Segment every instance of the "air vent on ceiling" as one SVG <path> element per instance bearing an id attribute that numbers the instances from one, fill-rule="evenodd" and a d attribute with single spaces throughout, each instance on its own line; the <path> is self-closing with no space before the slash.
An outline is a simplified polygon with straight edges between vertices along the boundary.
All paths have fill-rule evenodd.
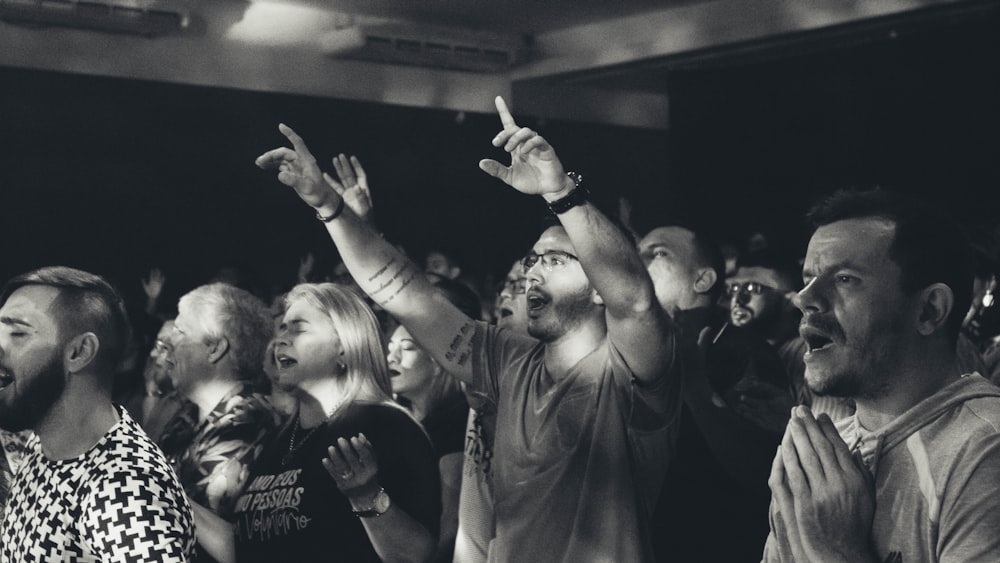
<path id="1" fill-rule="evenodd" d="M 42 0 L 0 0 L 0 19 L 16 23 L 40 26 L 53 26 L 90 29 L 109 32 L 156 36 L 182 33 L 189 23 L 189 14 L 186 10 L 162 1 L 138 1 L 118 2 L 112 1 Z"/>
<path id="2" fill-rule="evenodd" d="M 504 71 L 524 61 L 528 52 L 528 41 L 524 36 L 462 29 L 425 26 L 414 24 L 359 24 L 329 32 L 320 38 L 323 52 L 332 57 L 396 64 L 478 72 L 491 72 Z"/>

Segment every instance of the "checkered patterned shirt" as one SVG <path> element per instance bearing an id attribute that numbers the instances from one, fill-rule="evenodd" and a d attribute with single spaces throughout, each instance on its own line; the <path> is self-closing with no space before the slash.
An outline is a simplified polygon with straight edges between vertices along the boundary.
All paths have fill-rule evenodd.
<path id="1" fill-rule="evenodd" d="M 28 443 L 29 451 L 12 485 L 0 532 L 0 561 L 79 562 L 182 562 L 190 559 L 195 539 L 190 507 L 174 473 L 159 450 L 122 407 L 117 407 L 120 419 L 92 448 L 77 458 L 52 462 L 43 455 L 37 436 Z"/>

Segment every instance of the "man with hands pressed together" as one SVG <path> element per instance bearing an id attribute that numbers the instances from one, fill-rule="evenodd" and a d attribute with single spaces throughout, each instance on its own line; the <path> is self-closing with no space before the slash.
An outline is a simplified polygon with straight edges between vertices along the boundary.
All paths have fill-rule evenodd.
<path id="1" fill-rule="evenodd" d="M 805 286 L 793 300 L 804 315 L 799 330 L 808 347 L 805 356 L 806 382 L 816 394 L 853 398 L 858 406 L 855 414 L 833 424 L 825 414 L 815 418 L 807 407 L 796 407 L 772 467 L 769 483 L 772 491 L 771 530 L 762 559 L 767 562 L 834 562 L 999 561 L 1000 553 L 1000 391 L 978 374 L 962 374 L 957 367 L 955 349 L 960 323 L 971 296 L 972 272 L 967 246 L 957 227 L 923 204 L 886 192 L 837 192 L 809 213 L 816 229 L 809 243 L 803 270 Z"/>
<path id="2" fill-rule="evenodd" d="M 651 561 L 647 521 L 670 456 L 679 402 L 678 378 L 674 374 L 674 339 L 670 321 L 657 303 L 650 280 L 632 242 L 586 199 L 586 192 L 565 172 L 551 145 L 534 131 L 517 126 L 502 99 L 495 100 L 503 127 L 492 143 L 511 154 L 511 166 L 483 159 L 479 167 L 525 194 L 542 195 L 561 223 L 544 231 L 525 259 L 530 339 L 468 318 L 437 293 L 419 269 L 343 203 L 337 192 L 322 182 L 318 166 L 299 136 L 284 125 L 281 129 L 295 147 L 268 152 L 256 161 L 263 168 L 277 168 L 279 181 L 294 188 L 326 226 L 350 272 L 367 294 L 394 316 L 445 369 L 498 408 L 494 463 L 496 537 L 490 546 L 489 561 Z"/>

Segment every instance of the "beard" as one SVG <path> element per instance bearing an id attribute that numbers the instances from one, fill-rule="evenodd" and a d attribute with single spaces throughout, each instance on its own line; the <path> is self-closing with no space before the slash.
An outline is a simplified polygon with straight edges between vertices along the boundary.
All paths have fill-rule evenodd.
<path id="1" fill-rule="evenodd" d="M 60 355 L 54 354 L 45 365 L 34 374 L 15 373 L 4 365 L 0 367 L 14 376 L 14 382 L 1 391 L 0 394 L 13 394 L 13 397 L 4 397 L 0 409 L 0 428 L 13 432 L 17 432 L 28 429 L 35 429 L 39 422 L 47 415 L 54 404 L 61 396 L 65 388 L 66 380 Z"/>
<path id="2" fill-rule="evenodd" d="M 589 286 L 556 300 L 550 301 L 547 306 L 547 311 L 537 318 L 529 318 L 527 328 L 528 334 L 542 342 L 552 342 L 579 326 L 592 313 L 592 309 L 595 305 L 592 299 L 592 290 Z"/>

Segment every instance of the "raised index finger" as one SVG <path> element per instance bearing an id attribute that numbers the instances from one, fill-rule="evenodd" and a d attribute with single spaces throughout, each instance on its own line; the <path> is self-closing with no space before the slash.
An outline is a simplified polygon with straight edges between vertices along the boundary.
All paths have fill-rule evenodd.
<path id="1" fill-rule="evenodd" d="M 511 113 L 508 108 L 507 104 L 501 96 L 497 96 L 495 99 L 495 104 L 503 126 L 505 130 L 509 128 L 518 128 Z"/>
<path id="2" fill-rule="evenodd" d="M 292 144 L 296 152 L 302 154 L 312 156 L 310 152 L 302 138 L 288 126 L 282 123 L 283 124 L 279 124 L 279 131 L 286 136 Z"/>

